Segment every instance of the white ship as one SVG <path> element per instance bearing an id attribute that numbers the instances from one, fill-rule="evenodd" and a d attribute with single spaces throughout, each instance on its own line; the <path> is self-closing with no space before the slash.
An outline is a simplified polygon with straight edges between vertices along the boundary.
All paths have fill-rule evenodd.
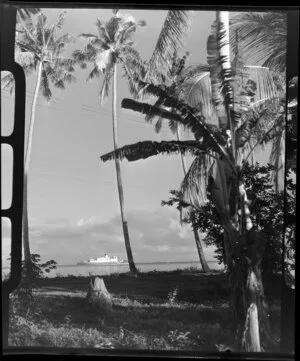
<path id="1" fill-rule="evenodd" d="M 80 265 L 84 265 L 91 264 L 89 265 L 102 264 L 122 264 L 127 263 L 127 262 L 115 256 L 111 257 L 106 254 L 105 253 L 104 257 L 100 257 L 93 259 L 85 260 L 78 263 L 76 264 Z"/>

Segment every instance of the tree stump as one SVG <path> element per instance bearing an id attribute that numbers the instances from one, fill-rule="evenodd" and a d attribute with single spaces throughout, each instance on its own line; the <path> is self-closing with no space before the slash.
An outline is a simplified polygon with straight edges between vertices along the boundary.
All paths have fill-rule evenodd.
<path id="1" fill-rule="evenodd" d="M 86 297 L 87 300 L 90 305 L 95 306 L 100 309 L 109 310 L 112 308 L 112 300 L 111 296 L 107 290 L 103 280 L 104 279 L 97 277 L 90 279 L 90 282 Z"/>

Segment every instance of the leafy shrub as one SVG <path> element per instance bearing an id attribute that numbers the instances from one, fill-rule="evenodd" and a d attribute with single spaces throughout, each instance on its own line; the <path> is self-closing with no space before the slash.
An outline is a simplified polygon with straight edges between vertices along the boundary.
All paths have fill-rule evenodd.
<path id="1" fill-rule="evenodd" d="M 171 305 L 172 305 L 176 302 L 178 293 L 178 288 L 177 286 L 174 290 L 169 292 L 168 295 L 168 300 Z"/>
<path id="2" fill-rule="evenodd" d="M 173 347 L 181 349 L 188 349 L 192 346 L 195 345 L 195 342 L 189 338 L 189 336 L 191 332 L 190 331 L 186 332 L 181 332 L 176 329 L 177 330 L 171 331 L 170 331 L 167 337 L 168 340 Z"/>
<path id="3" fill-rule="evenodd" d="M 40 255 L 36 254 L 31 254 L 31 258 L 30 269 L 28 269 L 28 264 L 26 267 L 24 259 L 22 262 L 22 275 L 21 280 L 16 290 L 11 294 L 10 299 L 10 312 L 14 314 L 19 313 L 24 316 L 28 317 L 29 314 L 34 312 L 37 301 L 35 299 L 33 295 L 33 289 L 38 287 L 39 281 L 44 276 L 44 272 L 49 273 L 53 269 L 55 269 L 57 263 L 53 260 L 48 261 L 44 263 L 40 263 Z M 5 277 L 9 278 L 10 274 Z"/>

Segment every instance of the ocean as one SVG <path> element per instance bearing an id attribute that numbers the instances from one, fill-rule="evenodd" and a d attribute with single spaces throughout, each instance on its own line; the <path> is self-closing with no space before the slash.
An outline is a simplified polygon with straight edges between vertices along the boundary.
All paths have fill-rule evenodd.
<path id="1" fill-rule="evenodd" d="M 45 273 L 45 277 L 54 278 L 52 277 L 62 276 L 62 277 L 71 275 L 76 276 L 91 276 L 96 275 L 101 276 L 108 275 L 116 273 L 124 273 L 129 271 L 129 264 L 119 264 L 115 265 L 58 265 L 56 269 L 51 271 L 50 273 Z M 157 271 L 173 271 L 171 270 L 190 268 L 192 267 L 197 269 L 201 269 L 201 266 L 199 262 L 190 261 L 192 262 L 174 262 L 152 263 L 136 263 L 136 267 L 142 272 Z M 208 261 L 208 264 L 211 270 L 221 270 L 225 267 L 223 265 L 219 265 L 217 261 Z M 9 272 L 9 268 L 2 268 L 2 277 Z"/>

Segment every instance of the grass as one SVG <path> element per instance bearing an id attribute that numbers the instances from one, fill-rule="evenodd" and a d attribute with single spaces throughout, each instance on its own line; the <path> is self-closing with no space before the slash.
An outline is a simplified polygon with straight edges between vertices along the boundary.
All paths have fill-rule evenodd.
<path id="1" fill-rule="evenodd" d="M 124 349 L 171 350 L 217 351 L 220 344 L 231 345 L 233 333 L 231 324 L 232 316 L 228 303 L 229 293 L 227 275 L 220 273 L 209 275 L 189 270 L 173 272 L 150 272 L 141 274 L 137 277 L 133 277 L 129 274 L 117 274 L 103 277 L 106 286 L 113 298 L 113 309 L 104 311 L 89 305 L 85 297 L 89 281 L 89 277 L 60 277 L 53 279 L 42 279 L 29 306 L 24 307 L 24 302 L 18 303 L 14 295 L 11 304 L 9 346 L 88 347 Z M 270 313 L 274 338 L 279 336 L 279 304 L 273 299 Z"/>

